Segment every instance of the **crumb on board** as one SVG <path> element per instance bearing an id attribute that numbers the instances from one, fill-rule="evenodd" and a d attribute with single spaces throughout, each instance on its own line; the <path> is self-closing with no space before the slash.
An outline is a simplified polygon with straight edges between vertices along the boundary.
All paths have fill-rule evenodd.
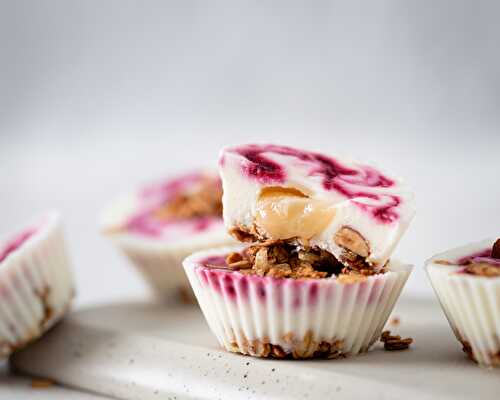
<path id="1" fill-rule="evenodd" d="M 31 387 L 37 389 L 47 388 L 52 386 L 54 385 L 54 381 L 47 379 L 38 378 L 36 379 L 32 379 L 31 382 Z"/>
<path id="2" fill-rule="evenodd" d="M 384 331 L 381 336 L 380 341 L 384 343 L 384 349 L 388 351 L 393 351 L 404 350 L 408 349 L 413 342 L 413 338 L 410 337 L 403 339 L 398 335 L 391 335 L 391 331 Z"/>

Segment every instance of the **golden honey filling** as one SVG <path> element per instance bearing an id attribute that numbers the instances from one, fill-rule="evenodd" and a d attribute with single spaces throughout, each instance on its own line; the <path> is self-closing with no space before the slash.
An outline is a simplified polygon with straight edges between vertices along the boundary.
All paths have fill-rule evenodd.
<path id="1" fill-rule="evenodd" d="M 312 199 L 300 190 L 294 188 L 278 187 L 266 187 L 261 191 L 256 208 L 256 224 L 260 230 L 264 231 L 268 237 L 275 239 L 280 239 L 284 240 L 292 238 L 297 238 L 308 240 L 323 231 L 331 222 L 335 215 L 335 208 L 330 204 L 322 200 Z"/>

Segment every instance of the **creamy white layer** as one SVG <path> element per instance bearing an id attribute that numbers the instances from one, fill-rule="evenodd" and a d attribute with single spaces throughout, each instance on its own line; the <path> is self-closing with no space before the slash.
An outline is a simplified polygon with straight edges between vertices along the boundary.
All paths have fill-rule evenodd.
<path id="1" fill-rule="evenodd" d="M 340 159 L 312 152 L 307 152 L 283 146 L 267 145 L 245 145 L 223 149 L 220 158 L 220 172 L 223 184 L 223 213 L 225 225 L 229 229 L 237 227 L 250 231 L 255 228 L 264 236 L 275 239 L 286 239 L 296 236 L 309 241 L 311 245 L 321 248 L 340 258 L 345 248 L 345 244 L 353 241 L 354 237 L 336 238 L 336 234 L 345 227 L 360 235 L 366 243 L 367 247 L 354 246 L 359 255 L 375 267 L 384 266 L 414 215 L 414 203 L 412 194 L 401 180 L 383 174 L 375 168 L 345 159 Z"/>

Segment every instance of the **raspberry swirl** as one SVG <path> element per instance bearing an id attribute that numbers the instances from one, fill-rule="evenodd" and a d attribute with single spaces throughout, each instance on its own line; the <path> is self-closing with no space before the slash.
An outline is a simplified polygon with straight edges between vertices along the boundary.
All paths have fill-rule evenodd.
<path id="1" fill-rule="evenodd" d="M 180 207 L 189 207 L 188 202 L 194 198 L 199 206 L 200 201 L 195 199 L 202 196 L 201 191 L 207 191 L 213 194 L 207 201 L 218 201 L 215 197 L 221 190 L 221 181 L 216 175 L 200 172 L 195 172 L 180 176 L 176 178 L 144 187 L 137 195 L 137 209 L 128 219 L 126 223 L 126 229 L 130 232 L 154 238 L 171 239 L 181 236 L 204 232 L 216 226 L 222 226 L 222 216 L 211 213 L 204 215 L 200 210 L 194 215 L 187 215 Z"/>
<path id="2" fill-rule="evenodd" d="M 304 151 L 285 146 L 252 144 L 226 150 L 230 153 L 235 153 L 244 158 L 241 164 L 241 171 L 247 177 L 265 185 L 280 184 L 285 184 L 288 178 L 286 165 L 282 162 L 284 156 L 287 162 L 291 158 L 290 166 L 302 168 L 306 176 L 321 178 L 321 183 L 324 190 L 337 193 L 343 198 L 351 199 L 363 210 L 368 212 L 381 223 L 391 223 L 399 219 L 398 207 L 402 204 L 402 198 L 394 193 L 395 181 L 387 177 L 373 167 L 352 163 L 348 166 L 334 158 L 314 152 Z M 221 165 L 225 163 L 224 154 L 220 161 Z"/>
<path id="3" fill-rule="evenodd" d="M 5 244 L 0 250 L 0 263 L 4 261 L 9 255 L 17 250 L 29 239 L 36 233 L 37 229 L 35 228 L 31 228 L 19 234 Z"/>

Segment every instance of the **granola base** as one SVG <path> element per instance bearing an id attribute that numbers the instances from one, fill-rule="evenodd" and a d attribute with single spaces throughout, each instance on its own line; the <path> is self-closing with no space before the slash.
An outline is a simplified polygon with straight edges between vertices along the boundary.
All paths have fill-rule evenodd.
<path id="1" fill-rule="evenodd" d="M 342 253 L 338 258 L 337 262 L 345 267 L 348 271 L 356 271 L 363 275 L 371 275 L 383 271 L 384 267 L 375 266 L 366 261 L 367 258 L 370 254 L 369 246 L 365 239 L 357 232 L 351 228 L 343 226 L 332 239 L 343 249 Z M 267 237 L 265 233 L 260 231 L 255 223 L 248 227 L 238 225 L 228 230 L 229 234 L 239 241 L 245 243 L 261 243 L 276 242 L 276 240 Z M 310 249 L 309 241 L 299 238 L 294 238 L 281 241 L 288 242 L 294 241 L 300 247 L 304 249 Z"/>
<path id="2" fill-rule="evenodd" d="M 159 219 L 181 218 L 183 219 L 205 217 L 207 216 L 222 217 L 222 188 L 218 185 L 216 180 L 207 177 L 200 185 L 199 189 L 192 193 L 187 194 L 181 193 L 164 205 L 154 211 L 155 217 Z"/>
<path id="3" fill-rule="evenodd" d="M 469 359 L 477 363 L 478 362 L 473 353 L 472 347 L 468 341 L 460 337 L 458 339 L 459 341 L 462 345 L 462 350 L 466 355 Z"/>
<path id="4" fill-rule="evenodd" d="M 378 271 L 367 269 L 362 265 L 356 265 L 356 268 L 347 267 L 328 252 L 317 248 L 306 247 L 296 238 L 286 240 L 268 240 L 251 244 L 242 253 L 234 252 L 229 254 L 226 259 L 227 269 L 236 270 L 245 275 L 269 276 L 276 278 L 307 279 L 318 279 L 336 276 L 339 282 L 348 284 L 366 281 L 366 277 L 386 270 Z M 353 262 L 360 256 L 354 255 Z"/>
<path id="5" fill-rule="evenodd" d="M 28 336 L 16 342 L 0 341 L 0 359 L 10 356 L 13 353 L 21 350 L 44 334 L 50 327 L 50 322 L 52 321 L 56 322 L 55 319 L 66 314 L 70 307 L 71 302 L 75 295 L 74 289 L 70 298 L 61 312 L 57 316 L 54 312 L 53 307 L 49 304 L 48 300 L 51 290 L 50 286 L 47 286 L 39 291 L 35 291 L 35 296 L 38 298 L 43 310 L 43 313 L 39 319 L 38 324 L 39 329 Z"/>
<path id="6" fill-rule="evenodd" d="M 474 354 L 471 344 L 461 336 L 459 334 L 457 338 L 462 345 L 462 350 L 466 355 L 469 359 L 477 364 L 479 364 L 478 360 L 477 359 Z M 499 367 L 500 365 L 500 350 L 497 352 L 490 353 L 488 358 L 492 361 L 491 362 L 488 366 L 495 367 Z"/>
<path id="7" fill-rule="evenodd" d="M 270 343 L 269 338 L 265 337 L 260 339 L 250 340 L 243 335 L 243 341 L 239 345 L 236 340 L 231 341 L 227 350 L 231 352 L 257 357 L 266 358 L 289 359 L 307 359 L 316 358 L 331 359 L 346 358 L 349 354 L 343 352 L 343 340 L 332 340 L 319 342 L 312 339 L 313 335 L 312 331 L 308 331 L 301 340 L 296 340 L 294 334 L 291 332 L 281 337 L 282 343 L 286 343 L 286 351 L 282 345 Z M 362 353 L 369 349 L 363 349 Z"/>

